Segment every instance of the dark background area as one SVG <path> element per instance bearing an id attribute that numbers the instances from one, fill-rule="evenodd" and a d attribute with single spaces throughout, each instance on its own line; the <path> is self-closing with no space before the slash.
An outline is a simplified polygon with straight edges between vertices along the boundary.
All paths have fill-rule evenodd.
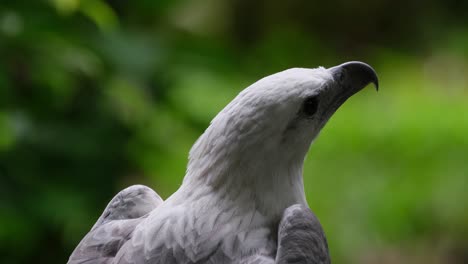
<path id="1" fill-rule="evenodd" d="M 59 0 L 15 1 L 3 0 L 0 7 L 0 263 L 65 263 L 72 250 L 91 227 L 113 195 L 126 186 L 139 183 L 149 185 L 165 198 L 175 191 L 183 178 L 189 149 L 214 116 L 242 89 L 263 76 L 292 67 L 329 67 L 350 60 L 360 60 L 372 64 L 379 74 L 382 88 L 376 95 L 370 88 L 355 96 L 338 111 L 313 146 L 306 162 L 304 174 L 307 196 L 311 207 L 319 217 L 327 234 L 334 263 L 468 263 L 468 28 L 468 1 L 366 1 L 166 0 L 115 1 L 93 0 Z"/>

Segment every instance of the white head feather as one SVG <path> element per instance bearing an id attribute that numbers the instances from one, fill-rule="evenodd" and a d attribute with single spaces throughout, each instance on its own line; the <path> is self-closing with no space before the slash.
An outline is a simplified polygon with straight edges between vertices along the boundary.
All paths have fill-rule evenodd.
<path id="1" fill-rule="evenodd" d="M 316 69 L 294 68 L 265 77 L 245 89 L 214 118 L 210 125 L 191 150 L 187 172 L 182 189 L 186 186 L 193 190 L 194 186 L 211 186 L 212 190 L 222 192 L 227 199 L 241 195 L 247 196 L 246 201 L 250 200 L 258 210 L 265 214 L 272 214 L 278 216 L 288 206 L 295 203 L 306 204 L 302 180 L 302 167 L 304 158 L 311 142 L 317 135 L 322 125 L 319 118 L 306 120 L 298 120 L 297 116 L 304 100 L 319 93 L 328 88 L 327 84 L 333 79 L 329 71 L 321 67 Z"/>

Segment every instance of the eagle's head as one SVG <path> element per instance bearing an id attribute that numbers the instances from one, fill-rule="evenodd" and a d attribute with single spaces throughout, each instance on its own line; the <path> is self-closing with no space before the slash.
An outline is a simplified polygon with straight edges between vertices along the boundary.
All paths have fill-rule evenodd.
<path id="1" fill-rule="evenodd" d="M 328 69 L 321 67 L 313 69 L 301 68 L 289 69 L 263 78 L 245 89 L 215 117 L 206 131 L 199 139 L 190 152 L 190 159 L 186 181 L 195 178 L 215 186 L 260 186 L 271 193 L 289 192 L 287 185 L 296 185 L 302 188 L 302 169 L 303 161 L 311 143 L 332 115 L 347 99 L 372 82 L 378 89 L 378 81 L 376 73 L 373 68 L 363 62 L 348 62 Z"/>

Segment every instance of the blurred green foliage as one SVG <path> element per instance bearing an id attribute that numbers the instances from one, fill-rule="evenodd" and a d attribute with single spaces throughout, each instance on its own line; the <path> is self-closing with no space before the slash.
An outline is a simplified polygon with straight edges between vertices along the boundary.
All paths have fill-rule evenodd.
<path id="1" fill-rule="evenodd" d="M 140 183 L 149 185 L 165 198 L 177 189 L 183 179 L 188 150 L 217 112 L 243 88 L 265 75 L 290 67 L 332 66 L 348 60 L 363 60 L 374 66 L 381 77 L 381 91 L 377 94 L 369 89 L 354 97 L 340 109 L 314 144 L 307 160 L 304 176 L 308 201 L 326 229 L 334 263 L 467 263 L 468 257 L 468 23 L 467 1 L 338 1 L 160 0 L 127 1 L 123 0 L 61 0 L 11 1 L 5 0 L 0 6 L 0 263 L 63 263 L 114 194 L 128 185 Z"/>

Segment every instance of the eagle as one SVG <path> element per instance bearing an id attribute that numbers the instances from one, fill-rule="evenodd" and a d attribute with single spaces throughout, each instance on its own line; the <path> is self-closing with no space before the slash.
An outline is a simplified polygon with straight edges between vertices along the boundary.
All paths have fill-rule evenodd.
<path id="1" fill-rule="evenodd" d="M 92 264 L 96 263 L 115 264 L 283 264 L 292 263 L 315 264 L 330 264 L 330 258 L 326 238 L 320 222 L 307 204 L 303 181 L 303 163 L 310 146 L 329 119 L 346 100 L 372 82 L 378 91 L 378 79 L 375 70 L 366 63 L 353 61 L 329 68 L 292 68 L 264 77 L 243 90 L 223 109 L 215 117 L 190 150 L 186 174 L 179 189 L 165 200 L 149 187 L 141 185 L 134 185 L 123 190 L 112 199 L 96 223 L 78 245 L 69 258 L 68 264 Z"/>

